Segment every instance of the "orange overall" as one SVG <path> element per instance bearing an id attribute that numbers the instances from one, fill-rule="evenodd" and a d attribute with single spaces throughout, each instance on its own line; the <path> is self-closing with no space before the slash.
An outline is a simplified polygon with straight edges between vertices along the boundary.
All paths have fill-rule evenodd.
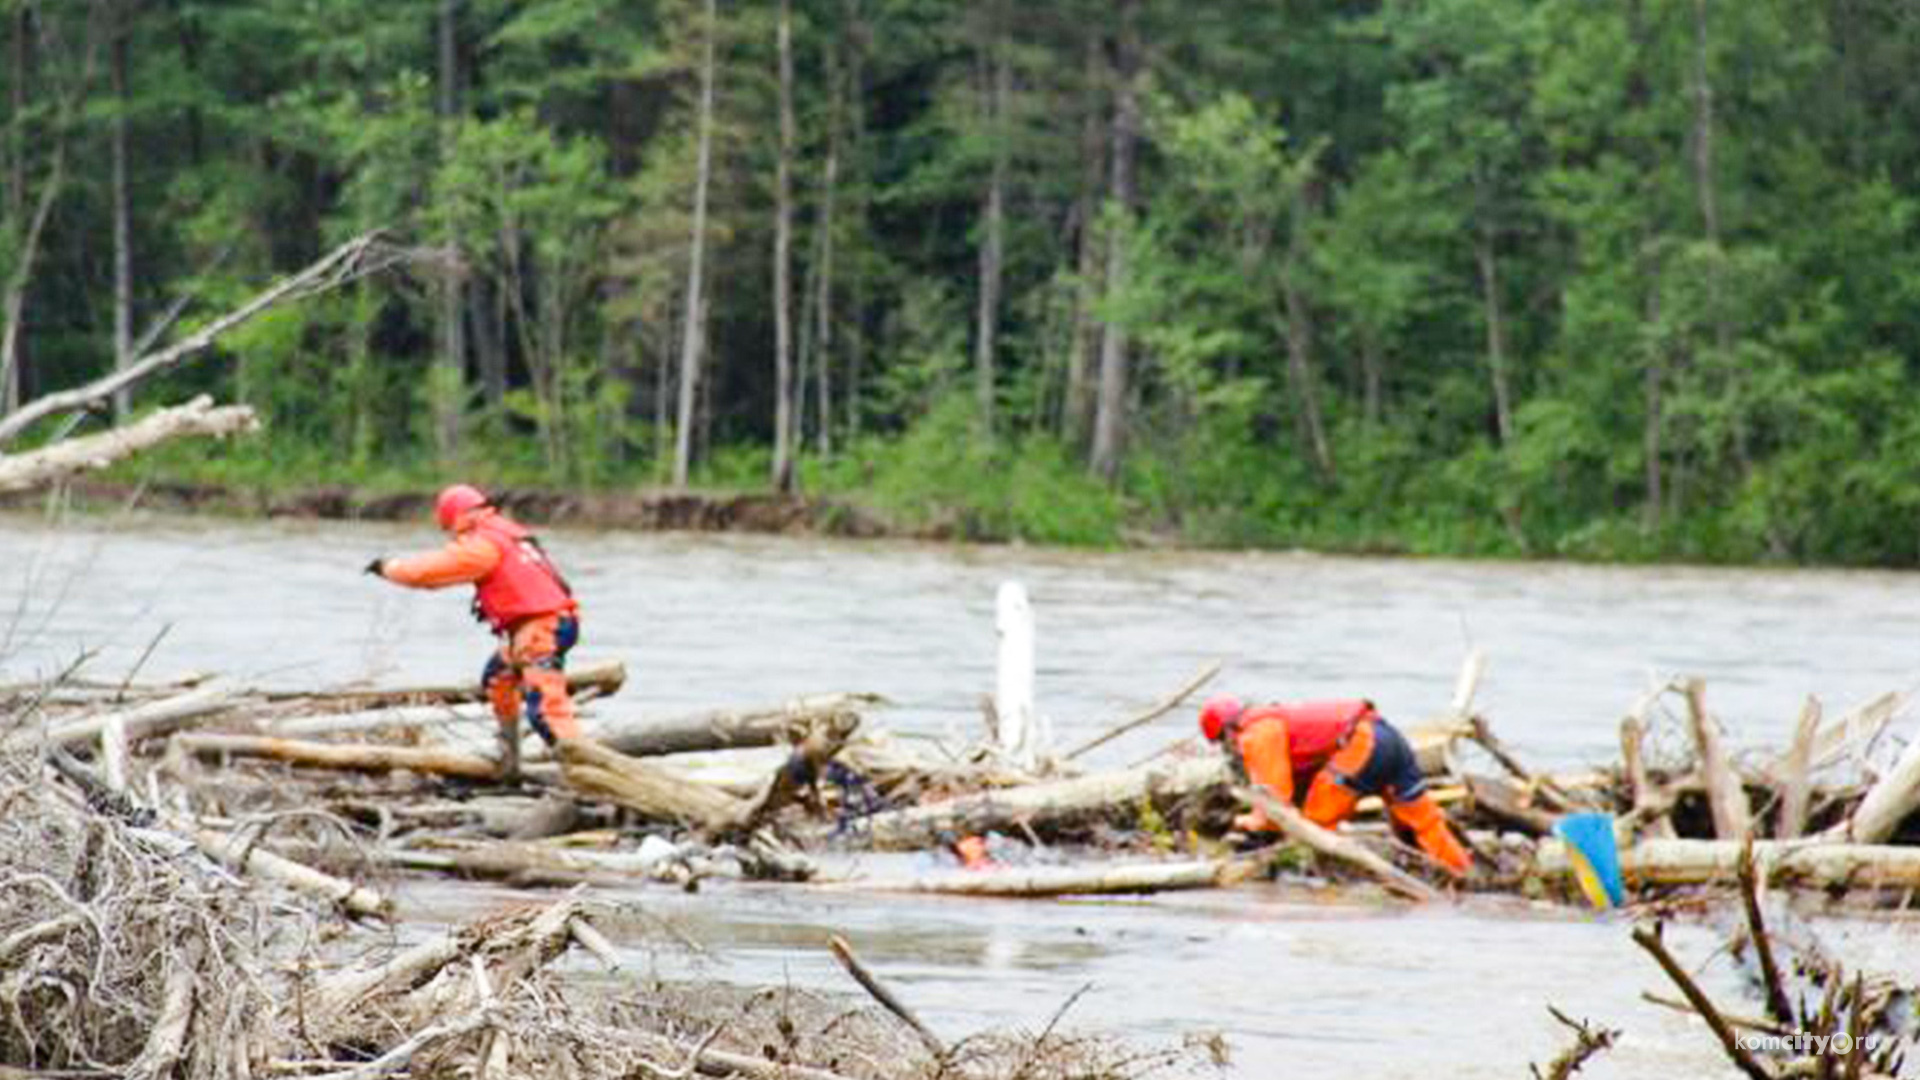
<path id="1" fill-rule="evenodd" d="M 499 636 L 501 644 L 484 669 L 483 682 L 495 716 L 504 729 L 511 729 L 522 714 L 547 742 L 578 737 L 579 731 L 564 672 L 565 655 L 578 638 L 578 608 L 566 586 L 526 529 L 488 506 L 462 517 L 450 542 L 440 551 L 381 562 L 381 576 L 400 585 L 429 589 L 469 583 L 476 586 L 475 608 Z"/>
<path id="2" fill-rule="evenodd" d="M 1307 784 L 1301 810 L 1307 819 L 1329 829 L 1350 816 L 1362 795 L 1377 794 L 1384 798 L 1393 821 L 1412 832 L 1423 851 L 1458 875 L 1470 869 L 1471 857 L 1450 829 L 1443 812 L 1428 793 L 1411 750 L 1400 733 L 1362 701 L 1259 706 L 1247 709 L 1236 725 L 1233 744 L 1251 782 L 1265 786 L 1283 801 L 1295 802 L 1297 779 Z M 1277 826 L 1257 809 L 1236 819 L 1235 826 L 1249 832 L 1277 831 Z"/>

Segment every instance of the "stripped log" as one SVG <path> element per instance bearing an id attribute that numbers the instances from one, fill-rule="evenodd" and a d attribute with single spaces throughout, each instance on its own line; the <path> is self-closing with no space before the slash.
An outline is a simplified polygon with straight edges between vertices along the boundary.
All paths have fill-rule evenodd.
<path id="1" fill-rule="evenodd" d="M 1564 812 L 1572 808 L 1573 800 L 1549 777 L 1537 776 L 1521 764 L 1518 759 L 1492 732 L 1484 718 L 1475 716 L 1470 719 L 1470 737 L 1490 754 L 1506 770 L 1553 811 Z"/>
<path id="2" fill-rule="evenodd" d="M 489 780 L 499 777 L 499 764 L 488 758 L 435 748 L 366 744 L 325 743 L 264 736 L 218 734 L 177 735 L 175 742 L 185 751 L 203 757 L 258 757 L 304 767 L 378 773 L 400 770 L 475 780 Z"/>
<path id="3" fill-rule="evenodd" d="M 867 819 L 876 848 L 915 848 L 925 846 L 944 831 L 975 833 L 1027 824 L 1036 828 L 1061 824 L 1074 819 L 1131 812 L 1147 799 L 1159 804 L 1225 789 L 1232 777 L 1223 757 L 1212 755 L 1126 770 L 988 791 L 972 795 L 876 814 Z"/>
<path id="4" fill-rule="evenodd" d="M 1262 787 L 1246 788 L 1242 793 L 1289 837 L 1328 857 L 1355 867 L 1377 879 L 1390 891 L 1416 901 L 1441 900 L 1442 895 L 1438 890 L 1394 866 L 1382 857 L 1360 844 L 1345 838 L 1308 820 L 1293 806 Z"/>
<path id="5" fill-rule="evenodd" d="M 76 719 L 56 725 L 46 735 L 53 744 L 65 746 L 98 739 L 109 724 L 119 724 L 129 742 L 164 735 L 190 722 L 228 711 L 243 702 L 242 694 L 230 687 L 216 684 L 201 687 L 185 693 L 142 704 L 130 709 Z"/>
<path id="6" fill-rule="evenodd" d="M 1894 766 L 1871 787 L 1841 831 L 1845 838 L 1856 843 L 1873 844 L 1883 842 L 1892 836 L 1907 817 L 1920 807 L 1920 737 L 1907 745 Z"/>
<path id="7" fill-rule="evenodd" d="M 1812 755 L 1821 717 L 1821 707 L 1817 698 L 1809 695 L 1801 712 L 1790 749 L 1783 760 L 1779 779 L 1780 807 L 1775 837 L 1782 840 L 1799 838 L 1805 831 L 1810 800 Z"/>
<path id="8" fill-rule="evenodd" d="M 564 778 L 570 787 L 585 796 L 614 803 L 650 819 L 674 821 L 712 833 L 735 831 L 745 825 L 753 813 L 753 802 L 730 795 L 714 785 L 695 780 L 683 772 L 661 764 L 628 757 L 587 738 L 562 740 L 558 749 Z"/>
<path id="9" fill-rule="evenodd" d="M 13 455 L 0 455 L 0 494 L 23 491 L 88 471 L 97 470 L 171 440 L 188 436 L 224 436 L 256 430 L 259 424 L 252 408 L 240 405 L 215 407 L 211 397 L 203 394 L 181 405 L 160 409 L 137 420 L 97 434 L 64 439 L 35 451 Z"/>
<path id="10" fill-rule="evenodd" d="M 1687 680 L 1685 687 L 1690 732 L 1699 757 L 1716 838 L 1737 843 L 1751 836 L 1751 811 L 1741 778 L 1732 765 L 1716 724 L 1707 712 L 1704 701 L 1705 688 L 1702 679 Z"/>
<path id="11" fill-rule="evenodd" d="M 210 829 L 190 827 L 180 830 L 208 855 L 248 875 L 272 881 L 292 889 L 331 901 L 352 914 L 389 919 L 393 910 L 391 901 L 377 892 L 322 872 L 272 852 L 242 842 L 236 837 Z"/>
<path id="12" fill-rule="evenodd" d="M 828 883 L 831 888 L 861 891 L 933 893 L 985 897 L 1020 897 L 1039 898 L 1072 895 L 1119 894 L 1226 887 L 1253 876 L 1259 868 L 1248 860 L 1200 860 L 1176 862 L 1004 868 L 981 871 L 953 871 L 897 878 L 852 879 Z"/>
<path id="13" fill-rule="evenodd" d="M 1427 719 L 1405 727 L 1403 731 L 1413 748 L 1417 761 L 1424 775 L 1439 776 L 1453 772 L 1449 758 L 1453 744 L 1459 739 L 1469 737 L 1473 729 L 1473 704 L 1478 687 L 1486 672 L 1488 659 L 1484 650 L 1474 647 L 1463 660 L 1451 698 L 1445 710 Z"/>
<path id="14" fill-rule="evenodd" d="M 1753 846 L 1756 869 L 1762 879 L 1781 884 L 1818 887 L 1920 888 L 1920 847 L 1816 842 L 1755 840 Z M 1676 885 L 1738 881 L 1742 843 L 1722 840 L 1644 839 L 1620 851 L 1621 871 L 1629 883 Z M 1572 871 L 1562 841 L 1543 840 L 1536 851 L 1536 868 L 1546 874 L 1571 875 Z"/>
<path id="15" fill-rule="evenodd" d="M 600 719 L 588 725 L 591 733 L 604 746 L 632 757 L 769 746 L 789 741 L 811 729 L 816 723 L 848 713 L 860 713 L 885 702 L 878 694 L 846 692 L 802 696 L 771 706 L 734 710 L 716 710 L 665 718 Z"/>
<path id="16" fill-rule="evenodd" d="M 370 709 L 385 705 L 391 706 L 484 701 L 485 689 L 477 681 L 469 683 L 327 691 L 311 690 L 274 690 L 264 694 L 268 701 L 302 701 L 334 704 L 343 708 Z M 617 693 L 625 683 L 627 675 L 624 663 L 616 660 L 574 663 L 567 672 L 569 691 L 578 695 L 590 688 L 605 696 Z"/>

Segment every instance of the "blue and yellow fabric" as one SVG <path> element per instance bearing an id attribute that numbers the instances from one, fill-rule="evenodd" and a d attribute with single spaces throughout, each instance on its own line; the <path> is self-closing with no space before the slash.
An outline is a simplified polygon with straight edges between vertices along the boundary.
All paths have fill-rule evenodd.
<path id="1" fill-rule="evenodd" d="M 1612 815 L 1603 813 L 1579 813 L 1565 816 L 1554 825 L 1554 832 L 1565 844 L 1569 860 L 1581 889 L 1595 908 L 1602 910 L 1624 906 L 1625 896 Z"/>

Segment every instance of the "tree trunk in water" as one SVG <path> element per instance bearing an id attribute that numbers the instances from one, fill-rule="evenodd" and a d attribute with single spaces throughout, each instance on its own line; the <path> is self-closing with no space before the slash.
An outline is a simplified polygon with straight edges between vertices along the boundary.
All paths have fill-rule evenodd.
<path id="1" fill-rule="evenodd" d="M 1476 254 L 1483 295 L 1483 306 L 1489 370 L 1495 409 L 1496 432 L 1500 444 L 1505 447 L 1512 435 L 1511 403 L 1508 379 L 1506 334 L 1500 298 L 1497 260 L 1492 225 L 1483 225 L 1480 231 Z"/>
<path id="2" fill-rule="evenodd" d="M 1070 342 L 1061 427 L 1062 435 L 1073 445 L 1084 448 L 1090 433 L 1093 411 L 1092 383 L 1088 374 L 1101 331 L 1092 311 L 1103 289 L 1095 223 L 1099 205 L 1097 197 L 1103 164 L 1102 108 L 1099 95 L 1101 56 L 1097 31 L 1087 35 L 1084 77 L 1087 101 L 1082 123 L 1081 148 L 1081 182 L 1073 213 L 1077 223 L 1077 283 L 1074 302 L 1074 323 Z"/>
<path id="3" fill-rule="evenodd" d="M 983 66 L 983 119 L 993 142 L 991 174 L 983 208 L 983 239 L 979 256 L 978 304 L 975 349 L 975 369 L 980 429 L 990 440 L 994 430 L 996 338 L 1003 269 L 1004 194 L 1008 165 L 1008 134 L 1006 116 L 1010 77 L 1008 58 L 1009 45 L 1003 12 L 996 9 L 987 49 L 992 55 Z"/>
<path id="4" fill-rule="evenodd" d="M 1288 357 L 1287 376 L 1290 391 L 1295 401 L 1297 426 L 1316 469 L 1322 478 L 1332 478 L 1334 467 L 1319 405 L 1317 383 L 1311 357 L 1313 331 L 1311 313 L 1301 281 L 1307 262 L 1307 221 L 1312 211 L 1310 191 L 1311 181 L 1304 181 L 1295 193 L 1283 279 Z"/>
<path id="5" fill-rule="evenodd" d="M 129 31 L 128 5 L 122 0 L 114 4 L 110 66 L 114 111 L 111 127 L 111 187 L 114 253 L 114 291 L 113 332 L 115 369 L 123 371 L 133 363 L 133 295 L 130 208 L 127 151 L 127 56 Z M 113 397 L 115 421 L 124 421 L 131 408 L 132 398 L 130 389 L 124 389 Z"/>
<path id="6" fill-rule="evenodd" d="M 706 0 L 703 57 L 701 70 L 696 181 L 679 380 L 673 482 L 676 487 L 686 486 L 692 456 L 696 401 L 706 318 L 704 308 L 704 267 L 707 210 L 711 165 L 717 19 L 716 0 Z"/>
<path id="7" fill-rule="evenodd" d="M 1138 0 L 1123 0 L 1119 14 L 1121 27 L 1116 68 L 1117 96 L 1112 127 L 1112 163 L 1110 201 L 1116 216 L 1107 239 L 1106 292 L 1109 297 L 1125 289 L 1127 280 L 1124 221 L 1132 208 L 1134 196 L 1134 158 L 1139 127 L 1138 87 L 1139 47 L 1134 19 Z M 1124 433 L 1128 386 L 1128 343 L 1125 329 L 1110 319 L 1103 326 L 1091 462 L 1093 473 L 1110 482 L 1117 476 Z"/>
<path id="8" fill-rule="evenodd" d="M 780 142 L 777 170 L 774 270 L 775 376 L 775 426 L 772 481 L 778 491 L 793 490 L 793 370 L 791 254 L 792 217 L 791 176 L 796 137 L 793 103 L 794 78 L 791 25 L 791 0 L 781 0 L 778 30 Z"/>

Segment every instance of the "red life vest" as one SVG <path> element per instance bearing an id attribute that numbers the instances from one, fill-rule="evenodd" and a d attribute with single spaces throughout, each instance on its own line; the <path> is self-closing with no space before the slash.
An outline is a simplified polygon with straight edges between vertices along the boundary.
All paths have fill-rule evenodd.
<path id="1" fill-rule="evenodd" d="M 1243 731 L 1258 723 L 1275 720 L 1283 721 L 1287 727 L 1291 767 L 1296 778 L 1304 777 L 1324 765 L 1359 721 L 1377 715 L 1371 702 L 1363 699 L 1352 699 L 1258 706 L 1247 710 L 1239 723 Z"/>
<path id="2" fill-rule="evenodd" d="M 507 629 L 525 618 L 571 610 L 575 605 L 570 589 L 527 528 L 496 512 L 484 513 L 471 525 L 470 532 L 494 545 L 502 555 L 494 570 L 476 583 L 476 604 L 479 615 L 497 631 Z"/>

